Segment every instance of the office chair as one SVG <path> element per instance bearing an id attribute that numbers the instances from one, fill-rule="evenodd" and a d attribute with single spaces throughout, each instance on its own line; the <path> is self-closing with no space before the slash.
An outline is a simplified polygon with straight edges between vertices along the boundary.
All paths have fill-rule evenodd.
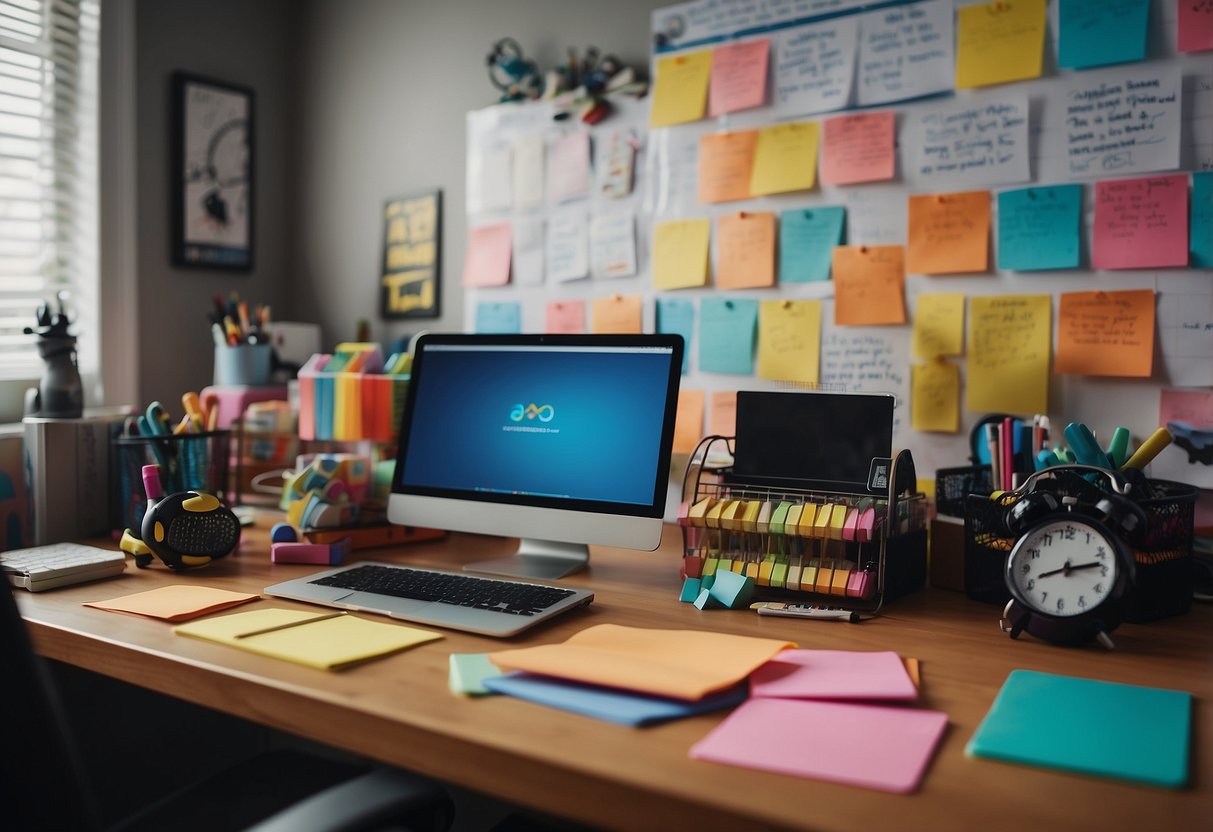
<path id="1" fill-rule="evenodd" d="M 0 701 L 0 795 L 4 828 L 15 830 L 108 830 L 125 832 L 245 829 L 267 832 L 406 830 L 413 832 L 437 832 L 449 828 L 454 807 L 443 789 L 434 783 L 398 770 L 373 769 L 293 751 L 269 751 L 171 794 L 161 795 L 156 760 L 149 760 L 147 770 L 131 773 L 131 788 L 147 790 L 148 806 L 116 826 L 103 826 L 55 688 L 40 657 L 34 651 L 10 587 L 0 591 Z"/>

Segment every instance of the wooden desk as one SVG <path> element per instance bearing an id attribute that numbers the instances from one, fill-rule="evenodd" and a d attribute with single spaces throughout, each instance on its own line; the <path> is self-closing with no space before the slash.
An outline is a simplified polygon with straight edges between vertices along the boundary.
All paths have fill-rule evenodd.
<path id="1" fill-rule="evenodd" d="M 1078 830 L 1207 829 L 1213 807 L 1213 608 L 1198 605 L 1187 616 L 1146 625 L 1124 625 L 1114 634 L 1118 650 L 1056 648 L 1025 638 L 1013 642 L 997 630 L 998 610 L 949 591 L 925 590 L 892 604 L 881 617 L 860 624 L 763 618 L 747 611 L 701 611 L 677 601 L 678 531 L 670 526 L 658 553 L 594 549 L 590 569 L 566 581 L 596 590 L 596 603 L 523 637 L 504 641 L 451 632 L 438 642 L 340 673 L 322 672 L 175 635 L 166 623 L 86 608 L 80 604 L 187 580 L 247 592 L 315 569 L 268 563 L 267 522 L 247 532 L 239 554 L 185 577 L 159 566 L 100 583 L 17 597 L 40 652 L 58 660 L 550 813 L 616 829 L 813 829 L 832 830 L 1055 829 Z M 807 648 L 890 650 L 921 659 L 924 685 L 920 706 L 945 711 L 951 724 L 916 796 L 901 796 L 695 761 L 686 753 L 722 716 L 701 716 L 647 729 L 627 728 L 503 697 L 464 700 L 447 691 L 448 653 L 486 651 L 510 645 L 559 642 L 586 626 L 606 622 L 642 627 L 712 629 L 792 640 Z M 1192 691 L 1196 695 L 1191 786 L 1173 791 L 968 758 L 963 750 L 1007 675 L 1015 667 Z M 509 552 L 509 542 L 460 534 L 444 541 L 373 553 L 375 557 L 440 567 Z M 263 606 L 303 606 L 272 598 Z"/>

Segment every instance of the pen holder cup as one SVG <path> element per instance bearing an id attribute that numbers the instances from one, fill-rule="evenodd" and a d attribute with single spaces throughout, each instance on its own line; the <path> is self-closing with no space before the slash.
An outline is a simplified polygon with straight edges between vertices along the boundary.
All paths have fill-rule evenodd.
<path id="1" fill-rule="evenodd" d="M 214 364 L 214 386 L 268 386 L 271 380 L 272 358 L 272 348 L 270 344 L 215 345 Z"/>
<path id="2" fill-rule="evenodd" d="M 1148 521 L 1145 533 L 1132 545 L 1136 576 L 1126 619 L 1138 623 L 1187 613 L 1191 605 L 1194 579 L 1192 548 L 1194 533 L 1194 512 L 1198 489 L 1188 484 L 1161 480 L 1148 480 L 1148 486 L 1153 496 L 1135 501 L 1145 510 Z M 974 600 L 1004 605 L 1010 597 L 1004 578 L 1006 557 L 1016 541 L 1001 529 L 1006 504 L 975 494 L 967 497 L 965 503 L 964 581 L 966 594 Z"/>
<path id="3" fill-rule="evenodd" d="M 110 494 L 113 495 L 110 514 L 113 527 L 118 530 L 129 528 L 136 532 L 141 528 L 147 501 L 142 478 L 143 465 L 159 464 L 161 468 L 161 483 L 166 494 L 190 490 L 210 493 L 227 502 L 230 443 L 230 432 L 225 429 L 205 433 L 150 437 L 122 436 L 114 439 Z"/>
<path id="4" fill-rule="evenodd" d="M 975 494 L 985 496 L 989 495 L 993 490 L 991 469 L 989 465 L 975 465 L 940 469 L 936 470 L 935 487 L 936 513 L 952 517 L 963 517 L 965 513 L 965 504 L 969 495 Z"/>

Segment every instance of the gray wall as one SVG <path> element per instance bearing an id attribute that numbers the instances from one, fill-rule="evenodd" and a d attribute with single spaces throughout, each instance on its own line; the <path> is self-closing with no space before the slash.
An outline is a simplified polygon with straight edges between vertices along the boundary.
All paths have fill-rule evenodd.
<path id="1" fill-rule="evenodd" d="M 351 0 L 308 0 L 303 12 L 298 80 L 300 93 L 298 243 L 292 262 L 289 315 L 321 322 L 326 346 L 353 337 L 359 319 L 370 319 L 372 337 L 383 343 L 422 329 L 462 329 L 462 274 L 465 238 L 465 112 L 495 103 L 497 95 L 486 75 L 485 57 L 498 37 L 512 36 L 543 70 L 554 67 L 571 47 L 581 53 L 590 45 L 640 68 L 647 67 L 650 11 L 670 1 L 636 0 L 597 3 L 580 0 Z M 385 199 L 434 186 L 444 190 L 441 318 L 388 323 L 379 319 L 377 286 L 382 244 L 381 210 Z"/>
<path id="2" fill-rule="evenodd" d="M 213 348 L 206 315 L 215 292 L 238 291 L 243 298 L 285 309 L 292 247 L 293 208 L 296 196 L 295 129 L 291 118 L 296 77 L 295 59 L 297 6 L 289 0 L 138 0 L 135 15 L 135 139 L 137 151 L 136 316 L 138 402 L 144 404 L 159 398 L 179 414 L 181 392 L 206 386 L 212 380 Z M 254 268 L 248 273 L 174 268 L 170 261 L 170 75 L 177 69 L 254 88 L 255 125 Z"/>

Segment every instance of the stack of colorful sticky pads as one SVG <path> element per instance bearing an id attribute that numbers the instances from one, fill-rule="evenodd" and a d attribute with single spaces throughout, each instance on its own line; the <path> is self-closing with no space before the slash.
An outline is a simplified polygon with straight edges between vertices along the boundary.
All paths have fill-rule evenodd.
<path id="1" fill-rule="evenodd" d="M 687 528 L 691 548 L 683 559 L 681 600 L 705 609 L 710 607 L 745 608 L 755 592 L 767 587 L 869 601 L 876 594 L 876 552 L 865 555 L 865 545 L 873 541 L 877 524 L 877 501 L 871 498 L 841 499 L 837 502 L 819 502 L 706 496 L 688 507 L 678 521 Z"/>
<path id="2" fill-rule="evenodd" d="M 322 454 L 314 457 L 292 477 L 288 478 L 283 490 L 283 506 L 287 512 L 287 520 L 290 525 L 306 529 L 333 528 L 347 526 L 358 520 L 361 502 L 366 499 L 370 483 L 370 464 L 367 457 L 353 454 Z"/>

